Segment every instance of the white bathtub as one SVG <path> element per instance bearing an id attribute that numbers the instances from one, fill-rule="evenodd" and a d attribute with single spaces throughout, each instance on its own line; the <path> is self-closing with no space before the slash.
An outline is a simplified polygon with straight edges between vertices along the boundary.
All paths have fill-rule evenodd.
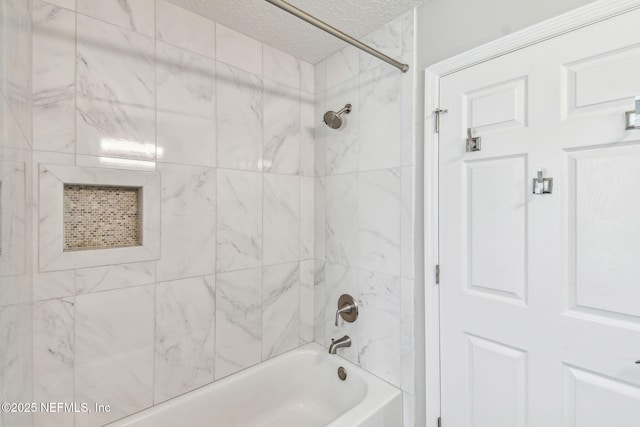
<path id="1" fill-rule="evenodd" d="M 312 343 L 226 378 L 108 425 L 112 427 L 316 427 L 324 426 L 337 427 L 402 427 L 402 399 L 400 390 L 385 382 L 338 356 L 328 354 L 327 350 L 316 344 Z M 341 382 L 336 371 L 341 365 L 347 370 L 347 379 Z"/>

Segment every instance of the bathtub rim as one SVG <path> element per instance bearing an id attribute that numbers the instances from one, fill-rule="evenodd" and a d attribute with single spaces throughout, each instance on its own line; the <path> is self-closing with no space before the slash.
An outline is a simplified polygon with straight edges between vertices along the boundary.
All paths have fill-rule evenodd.
<path id="1" fill-rule="evenodd" d="M 326 427 L 349 427 L 364 422 L 379 411 L 394 403 L 394 399 L 400 401 L 400 423 L 402 423 L 402 393 L 401 389 L 339 355 L 329 355 L 326 348 L 315 342 L 311 342 L 281 354 L 263 362 L 248 367 L 215 381 L 201 386 L 149 407 L 143 409 L 105 424 L 103 427 L 135 427 L 134 423 L 159 414 L 174 407 L 179 407 L 182 402 L 196 398 L 209 392 L 211 388 L 223 387 L 227 383 L 235 382 L 252 375 L 255 371 L 265 369 L 301 354 L 322 355 L 329 358 L 338 357 L 340 360 L 338 364 L 345 367 L 348 372 L 357 372 L 365 380 L 366 393 L 363 399 L 326 425 Z"/>

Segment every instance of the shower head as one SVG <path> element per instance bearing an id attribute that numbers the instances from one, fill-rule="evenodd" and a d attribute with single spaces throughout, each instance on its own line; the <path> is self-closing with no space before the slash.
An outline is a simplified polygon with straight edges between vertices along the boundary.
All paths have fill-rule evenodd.
<path id="1" fill-rule="evenodd" d="M 349 114 L 352 108 L 351 104 L 346 104 L 345 107 L 337 112 L 329 111 L 324 114 L 323 120 L 326 125 L 333 129 L 338 129 L 342 126 L 343 122 L 342 117 L 343 114 Z"/>

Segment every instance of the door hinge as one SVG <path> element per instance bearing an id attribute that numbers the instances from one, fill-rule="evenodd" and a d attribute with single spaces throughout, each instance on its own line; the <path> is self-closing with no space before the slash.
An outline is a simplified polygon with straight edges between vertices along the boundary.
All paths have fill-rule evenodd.
<path id="1" fill-rule="evenodd" d="M 441 417 L 438 417 L 437 422 L 437 427 L 442 427 L 442 424 Z"/>
<path id="2" fill-rule="evenodd" d="M 437 265 L 435 267 L 435 282 L 436 284 L 440 284 L 440 267 L 441 266 Z"/>
<path id="3" fill-rule="evenodd" d="M 435 133 L 439 133 L 440 127 L 440 115 L 443 114 L 448 113 L 448 110 L 446 109 L 437 108 L 437 109 L 432 112 L 435 116 Z"/>

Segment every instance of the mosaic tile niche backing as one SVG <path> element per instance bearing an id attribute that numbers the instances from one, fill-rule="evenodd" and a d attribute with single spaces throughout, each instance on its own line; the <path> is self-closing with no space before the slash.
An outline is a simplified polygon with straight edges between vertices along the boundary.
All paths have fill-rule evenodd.
<path id="1" fill-rule="evenodd" d="M 111 186 L 76 185 L 64 184 L 64 251 L 136 246 L 141 245 L 140 196 L 140 188 L 133 187 Z"/>

